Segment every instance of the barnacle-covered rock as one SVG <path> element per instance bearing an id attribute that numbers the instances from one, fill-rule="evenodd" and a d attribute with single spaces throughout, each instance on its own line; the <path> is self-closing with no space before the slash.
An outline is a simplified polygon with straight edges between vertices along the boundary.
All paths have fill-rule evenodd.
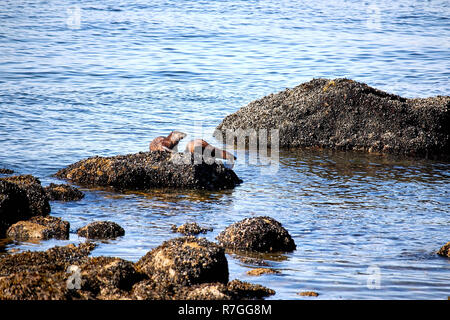
<path id="1" fill-rule="evenodd" d="M 57 172 L 56 177 L 69 180 L 84 186 L 110 187 L 117 190 L 145 190 L 155 188 L 206 189 L 210 190 L 229 189 L 242 182 L 233 171 L 218 161 L 210 164 L 203 162 L 197 163 L 191 153 L 174 153 L 155 151 L 109 157 L 94 157 L 79 161 Z"/>
<path id="2" fill-rule="evenodd" d="M 226 134 L 242 139 L 249 135 L 257 136 L 261 131 L 267 133 L 267 129 L 278 129 L 279 140 L 273 142 L 283 148 L 301 147 L 312 148 L 329 148 L 339 150 L 357 150 L 380 153 L 385 153 L 434 158 L 450 159 L 450 96 L 441 96 L 410 99 L 380 91 L 365 84 L 347 79 L 313 79 L 294 88 L 272 94 L 252 102 L 224 119 L 219 125 L 215 133 L 216 137 L 224 138 Z M 271 134 L 268 134 L 268 145 L 272 145 Z"/>
<path id="3" fill-rule="evenodd" d="M 265 216 L 261 217 L 247 218 L 241 221 L 235 223 L 229 226 L 217 236 L 217 239 L 222 246 L 233 249 L 254 251 L 261 252 L 273 252 L 282 251 L 287 252 L 295 250 L 296 246 L 293 239 L 285 228 L 277 221 L 270 217 Z"/>

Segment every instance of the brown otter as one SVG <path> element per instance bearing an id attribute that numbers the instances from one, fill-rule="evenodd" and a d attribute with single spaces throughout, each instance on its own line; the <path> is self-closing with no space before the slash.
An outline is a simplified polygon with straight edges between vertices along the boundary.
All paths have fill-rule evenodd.
<path id="1" fill-rule="evenodd" d="M 200 147 L 203 155 L 205 151 L 210 155 L 210 156 L 216 158 L 220 158 L 228 160 L 232 162 L 237 159 L 234 155 L 226 151 L 219 148 L 213 146 L 204 140 L 200 139 L 196 139 L 189 142 L 186 147 L 186 152 L 195 153 L 196 150 L 200 150 Z"/>
<path id="2" fill-rule="evenodd" d="M 186 135 L 185 133 L 178 131 L 172 131 L 167 137 L 159 136 L 152 140 L 149 147 L 150 151 L 163 151 L 174 152 L 180 140 L 182 140 Z"/>

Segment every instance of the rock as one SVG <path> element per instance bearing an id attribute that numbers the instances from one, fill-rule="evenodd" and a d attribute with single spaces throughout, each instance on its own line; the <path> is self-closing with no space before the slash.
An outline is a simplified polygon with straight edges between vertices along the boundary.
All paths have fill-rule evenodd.
<path id="1" fill-rule="evenodd" d="M 287 252 L 295 250 L 296 246 L 293 240 L 287 231 L 279 222 L 272 218 L 265 216 L 261 217 L 247 218 L 233 224 L 220 233 L 216 238 L 222 246 L 233 249 L 242 250 L 247 250 L 261 252 L 275 252 L 282 251 Z"/>
<path id="2" fill-rule="evenodd" d="M 254 268 L 256 269 L 252 269 L 246 272 L 247 275 L 255 276 L 259 276 L 263 274 L 279 274 L 280 272 L 276 270 L 268 268 Z"/>
<path id="3" fill-rule="evenodd" d="M 20 241 L 39 240 L 46 240 L 51 238 L 62 239 L 69 239 L 69 232 L 70 224 L 66 221 L 61 220 L 60 218 L 47 216 L 47 217 L 36 216 L 27 221 L 20 221 L 16 223 L 9 227 L 6 234 L 9 238 Z"/>
<path id="4" fill-rule="evenodd" d="M 172 225 L 171 229 L 174 233 L 175 232 L 181 233 L 187 235 L 197 235 L 201 233 L 206 233 L 213 230 L 213 228 L 208 228 L 200 227 L 197 223 L 193 222 L 195 223 L 186 223 L 178 227 L 176 225 Z"/>
<path id="5" fill-rule="evenodd" d="M 232 170 L 227 168 L 220 162 L 209 164 L 204 163 L 195 164 L 193 155 L 181 153 L 155 152 L 141 152 L 136 154 L 123 155 L 110 157 L 94 157 L 82 160 L 58 171 L 56 177 L 69 180 L 81 185 L 87 186 L 108 187 L 118 190 L 145 190 L 164 187 L 170 188 L 201 189 L 215 190 L 232 188 L 242 182 Z"/>
<path id="6" fill-rule="evenodd" d="M 49 200 L 54 201 L 54 200 L 65 201 L 73 201 L 83 199 L 84 195 L 80 190 L 67 184 L 55 184 L 51 183 L 50 185 L 44 188 L 45 191 Z"/>
<path id="7" fill-rule="evenodd" d="M 175 297 L 176 299 L 183 300 L 232 300 L 255 299 L 260 299 L 275 294 L 275 291 L 266 287 L 259 285 L 241 281 L 236 279 L 226 284 L 220 283 L 207 283 L 186 287 L 179 291 Z"/>
<path id="8" fill-rule="evenodd" d="M 0 236 L 4 235 L 9 226 L 19 221 L 26 220 L 34 216 L 45 216 L 49 214 L 50 210 L 48 199 L 38 179 L 30 175 L 23 175 L 21 176 L 15 176 L 0 178 Z"/>
<path id="9" fill-rule="evenodd" d="M 111 257 L 87 257 L 95 245 L 91 243 L 85 243 L 78 246 L 70 245 L 63 247 L 57 247 L 41 252 L 24 252 L 0 257 L 0 274 L 5 276 L 0 276 L 0 299 L 36 299 L 41 300 L 54 299 L 58 300 L 75 299 L 129 299 L 131 290 L 135 283 L 147 277 L 136 271 L 133 263 L 122 259 Z"/>
<path id="10" fill-rule="evenodd" d="M 316 297 L 320 295 L 316 292 L 312 291 L 303 291 L 305 292 L 301 292 L 297 293 L 298 295 L 303 296 Z"/>
<path id="11" fill-rule="evenodd" d="M 5 168 L 0 168 L 0 174 L 13 174 L 14 172 L 13 170 Z"/>
<path id="12" fill-rule="evenodd" d="M 442 256 L 449 257 L 450 259 L 450 242 L 447 242 L 444 246 L 443 245 L 437 253 L 437 254 Z"/>
<path id="13" fill-rule="evenodd" d="M 91 239 L 113 239 L 124 235 L 125 233 L 124 229 L 121 226 L 114 222 L 108 221 L 97 221 L 89 224 L 77 230 L 77 233 L 79 236 Z"/>
<path id="14" fill-rule="evenodd" d="M 202 283 L 215 282 L 226 283 L 228 280 L 228 265 L 223 248 L 203 238 L 197 238 L 193 236 L 186 236 L 165 241 L 162 245 L 150 251 L 137 262 L 138 269 L 147 274 L 153 280 L 159 283 L 166 283 L 180 286 L 184 286 Z"/>
<path id="15" fill-rule="evenodd" d="M 222 138 L 228 129 L 241 139 L 247 134 L 244 130 L 279 129 L 279 147 L 284 148 L 298 147 L 315 148 L 328 148 L 340 150 L 355 150 L 423 157 L 450 159 L 450 96 L 409 99 L 387 93 L 373 88 L 365 84 L 346 79 L 313 79 L 294 88 L 264 97 L 251 103 L 225 118 L 217 128 L 214 136 Z M 271 145 L 270 133 L 267 145 Z"/>

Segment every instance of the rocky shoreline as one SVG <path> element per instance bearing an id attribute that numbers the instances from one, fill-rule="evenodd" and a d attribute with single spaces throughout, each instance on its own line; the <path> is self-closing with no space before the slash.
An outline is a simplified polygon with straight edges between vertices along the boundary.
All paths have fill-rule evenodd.
<path id="1" fill-rule="evenodd" d="M 198 299 L 230 300 L 239 299 L 260 299 L 275 294 L 273 290 L 263 286 L 229 278 L 228 263 L 225 253 L 226 246 L 190 235 L 169 239 L 150 251 L 135 263 L 115 257 L 91 257 L 90 253 L 96 248 L 95 242 L 85 242 L 78 245 L 57 246 L 45 251 L 27 251 L 0 255 L 0 299 L 24 300 L 76 300 L 80 299 L 123 300 L 162 299 L 166 300 L 181 299 L 185 300 Z M 32 176 L 14 176 L 0 179 L 0 222 L 4 229 L 4 235 L 16 241 L 38 241 L 50 239 L 68 239 L 70 223 L 61 219 L 50 216 L 49 194 L 45 192 L 47 187 L 42 187 L 39 180 Z M 225 230 L 229 238 L 234 232 L 234 239 L 248 251 L 293 251 L 292 240 L 280 223 L 268 217 L 255 217 L 250 220 L 257 228 L 248 228 L 248 219 L 236 223 Z M 113 239 L 124 235 L 125 231 L 122 227 L 111 221 L 95 221 L 77 230 L 78 236 L 90 239 Z M 212 230 L 203 228 L 194 223 L 189 223 L 172 230 L 181 233 L 196 234 Z M 64 196 L 68 190 L 75 195 L 74 200 L 79 198 L 79 190 L 71 186 L 58 186 L 52 185 L 51 190 L 60 190 Z M 281 247 L 279 239 L 290 238 L 288 247 Z M 54 198 L 67 201 L 67 197 L 57 196 Z M 15 196 L 20 197 L 21 202 L 15 202 Z M 257 238 L 259 246 L 254 245 Z"/>

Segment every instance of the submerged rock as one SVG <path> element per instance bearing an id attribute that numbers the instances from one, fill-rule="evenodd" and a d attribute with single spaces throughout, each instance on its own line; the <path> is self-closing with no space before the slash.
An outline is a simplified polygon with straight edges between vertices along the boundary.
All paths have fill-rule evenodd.
<path id="1" fill-rule="evenodd" d="M 301 296 L 317 297 L 320 295 L 316 292 L 312 291 L 306 291 L 302 292 L 296 293 Z"/>
<path id="2" fill-rule="evenodd" d="M 46 217 L 36 216 L 27 221 L 20 221 L 9 227 L 6 233 L 7 237 L 19 241 L 46 240 L 51 238 L 62 239 L 69 239 L 69 230 L 70 226 L 69 222 L 61 220 L 60 218 L 47 216 Z"/>
<path id="3" fill-rule="evenodd" d="M 196 223 L 192 223 L 186 223 L 178 227 L 176 225 L 172 225 L 171 229 L 172 229 L 173 232 L 181 233 L 187 235 L 197 235 L 201 233 L 206 233 L 213 230 L 213 228 L 205 228 L 200 226 Z"/>
<path id="4" fill-rule="evenodd" d="M 272 218 L 265 216 L 261 217 L 247 218 L 229 226 L 217 236 L 217 239 L 222 246 L 233 249 L 242 250 L 248 250 L 260 252 L 273 252 L 282 251 L 287 252 L 295 250 L 296 248 L 294 241 L 287 231 L 279 222 Z"/>
<path id="5" fill-rule="evenodd" d="M 114 222 L 108 221 L 97 221 L 89 224 L 77 230 L 77 233 L 79 236 L 91 239 L 112 239 L 116 238 L 125 234 L 125 230 L 121 226 Z"/>
<path id="6" fill-rule="evenodd" d="M 182 286 L 211 282 L 217 282 L 226 283 L 228 280 L 228 265 L 223 248 L 203 238 L 197 238 L 193 236 L 186 236 L 165 241 L 163 244 L 149 252 L 137 262 L 137 267 L 154 281 L 162 283 L 167 283 Z"/>
<path id="7" fill-rule="evenodd" d="M 81 185 L 90 186 L 110 187 L 119 190 L 145 190 L 164 187 L 171 188 L 204 189 L 215 190 L 232 188 L 242 182 L 232 170 L 226 168 L 222 163 L 216 162 L 209 164 L 204 162 L 196 164 L 192 154 L 161 152 L 142 152 L 135 154 L 124 155 L 109 157 L 94 157 L 82 160 L 58 171 L 55 176 L 63 179 L 67 179 Z"/>
<path id="8" fill-rule="evenodd" d="M 63 201 L 73 201 L 83 199 L 84 195 L 81 191 L 74 187 L 67 184 L 57 184 L 51 183 L 50 185 L 44 188 L 48 198 L 52 201 L 56 200 Z"/>
<path id="9" fill-rule="evenodd" d="M 246 272 L 247 275 L 255 276 L 259 276 L 265 274 L 279 274 L 280 272 L 276 270 L 268 268 L 254 268 L 256 269 L 252 269 Z"/>
<path id="10" fill-rule="evenodd" d="M 450 259 L 450 242 L 447 242 L 444 246 L 443 245 L 437 253 L 438 254 L 442 256 L 449 257 Z"/>
<path id="11" fill-rule="evenodd" d="M 50 207 L 47 196 L 38 179 L 30 175 L 23 175 L 19 176 L 15 176 L 0 178 L 0 235 L 4 235 L 8 227 L 17 222 L 23 220 L 27 220 L 34 216 L 47 216 L 50 212 Z"/>
<path id="12" fill-rule="evenodd" d="M 279 129 L 279 147 L 284 148 L 294 147 L 321 148 L 328 148 L 340 150 L 356 150 L 435 158 L 450 159 L 450 96 L 409 99 L 375 89 L 365 84 L 346 79 L 313 79 L 294 88 L 285 90 L 276 94 L 272 94 L 251 103 L 225 118 L 215 132 L 216 137 L 223 137 L 229 129 L 239 138 L 242 138 L 249 133 L 244 130 Z M 269 147 L 272 141 L 269 133 L 268 143 Z"/>

